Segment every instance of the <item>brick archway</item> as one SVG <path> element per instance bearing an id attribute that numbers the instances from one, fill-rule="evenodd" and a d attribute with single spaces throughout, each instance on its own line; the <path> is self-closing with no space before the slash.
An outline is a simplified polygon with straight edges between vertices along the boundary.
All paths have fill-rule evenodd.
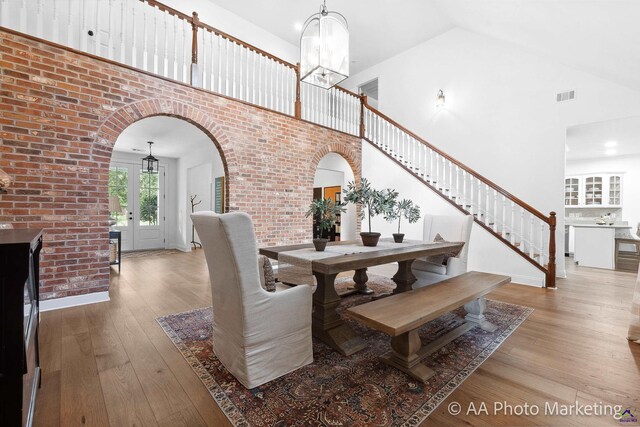
<path id="1" fill-rule="evenodd" d="M 45 242 L 41 260 L 40 293 L 43 300 L 109 291 L 110 276 L 108 234 L 108 172 L 113 147 L 118 136 L 127 126 L 146 117 L 165 115 L 188 121 L 206 133 L 220 152 L 227 177 L 228 210 L 248 212 L 252 217 L 257 240 L 260 246 L 299 243 L 310 239 L 308 220 L 305 216 L 317 164 L 325 153 L 335 152 L 347 159 L 357 179 L 361 176 L 360 159 L 361 140 L 357 137 L 306 122 L 290 116 L 220 96 L 214 93 L 129 69 L 66 49 L 11 33 L 2 33 L 0 37 L 10 42 L 14 60 L 27 55 L 33 63 L 46 64 L 54 57 L 60 60 L 60 72 L 43 74 L 37 67 L 22 67 L 20 73 L 7 74 L 7 116 L 0 135 L 4 152 L 0 159 L 0 166 L 15 179 L 8 194 L 2 196 L 3 207 L 0 220 L 13 223 L 16 228 L 43 228 Z"/>
<path id="2" fill-rule="evenodd" d="M 361 177 L 361 151 L 355 149 L 352 145 L 337 141 L 332 141 L 329 143 L 322 146 L 317 150 L 311 160 L 310 167 L 311 185 L 313 185 L 313 179 L 319 163 L 323 157 L 330 153 L 336 153 L 343 157 L 347 162 L 353 171 L 356 183 L 359 184 Z"/>
<path id="3" fill-rule="evenodd" d="M 353 145 L 343 143 L 339 141 L 331 141 L 331 142 L 319 148 L 315 153 L 311 161 L 310 171 L 311 181 L 310 185 L 313 187 L 313 182 L 320 160 L 328 154 L 333 153 L 340 155 L 349 165 L 354 175 L 354 179 L 357 185 L 360 184 L 362 172 L 361 167 L 361 151 L 356 149 Z M 356 225 L 356 234 L 361 230 L 361 220 L 360 213 L 361 207 L 357 205 L 355 215 Z"/>
<path id="4" fill-rule="evenodd" d="M 132 124 L 149 117 L 166 116 L 183 120 L 195 126 L 207 135 L 216 148 L 222 160 L 225 174 L 225 206 L 229 209 L 229 196 L 234 177 L 233 171 L 238 170 L 236 157 L 232 145 L 224 131 L 206 114 L 190 105 L 167 99 L 150 99 L 127 105 L 117 110 L 106 119 L 97 131 L 95 140 L 91 150 L 91 158 L 100 165 L 100 181 L 107 185 L 108 179 L 108 170 L 115 142 L 122 132 Z"/>

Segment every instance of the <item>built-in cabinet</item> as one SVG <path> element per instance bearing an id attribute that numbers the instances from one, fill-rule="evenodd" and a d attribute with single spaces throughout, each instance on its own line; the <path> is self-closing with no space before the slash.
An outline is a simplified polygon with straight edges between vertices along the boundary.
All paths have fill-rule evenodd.
<path id="1" fill-rule="evenodd" d="M 623 175 L 619 173 L 605 173 L 565 177 L 565 207 L 611 207 L 618 208 L 622 207 L 622 187 Z"/>

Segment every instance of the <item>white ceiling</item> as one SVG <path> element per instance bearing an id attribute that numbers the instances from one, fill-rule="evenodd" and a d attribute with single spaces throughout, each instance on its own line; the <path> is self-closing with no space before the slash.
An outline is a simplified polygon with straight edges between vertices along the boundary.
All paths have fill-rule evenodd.
<path id="1" fill-rule="evenodd" d="M 459 27 L 507 41 L 567 65 L 624 85 L 640 90 L 640 1 L 636 0 L 438 0 L 441 10 Z"/>
<path id="2" fill-rule="evenodd" d="M 352 75 L 424 41 L 434 37 L 456 26 L 514 44 L 567 65 L 633 88 L 640 90 L 640 0 L 369 0 L 327 0 L 327 6 L 344 14 L 350 25 L 351 45 Z M 298 45 L 300 31 L 295 29 L 295 24 L 304 22 L 307 17 L 318 10 L 321 0 L 210 0 L 293 44 Z"/>
<path id="3" fill-rule="evenodd" d="M 568 150 L 566 153 L 567 160 L 573 160 L 608 157 L 613 156 L 635 155 L 640 154 L 640 116 L 594 123 L 567 128 L 567 144 Z"/>
<path id="4" fill-rule="evenodd" d="M 214 149 L 213 143 L 207 135 L 195 126 L 183 120 L 165 116 L 158 116 L 144 119 L 133 124 L 124 130 L 118 138 L 114 146 L 114 151 L 140 154 L 141 158 L 149 153 L 148 141 L 154 141 L 152 151 L 153 155 L 158 157 L 179 158 L 194 150 L 199 149 L 208 144 Z"/>

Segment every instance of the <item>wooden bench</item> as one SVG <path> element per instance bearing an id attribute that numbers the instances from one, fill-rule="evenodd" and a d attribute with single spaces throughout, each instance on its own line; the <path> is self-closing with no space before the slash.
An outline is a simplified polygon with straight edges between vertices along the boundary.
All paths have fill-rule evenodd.
<path id="1" fill-rule="evenodd" d="M 384 362 L 401 370 L 424 383 L 435 373 L 422 363 L 422 359 L 477 325 L 483 329 L 492 332 L 497 328 L 485 319 L 484 313 L 486 305 L 484 296 L 493 290 L 510 282 L 511 278 L 506 276 L 476 272 L 469 272 L 430 286 L 394 295 L 348 309 L 346 315 L 373 329 L 383 332 L 391 336 L 391 351 L 380 357 Z M 466 311 L 465 323 L 423 347 L 418 332 L 419 328 L 434 319 L 463 305 Z"/>

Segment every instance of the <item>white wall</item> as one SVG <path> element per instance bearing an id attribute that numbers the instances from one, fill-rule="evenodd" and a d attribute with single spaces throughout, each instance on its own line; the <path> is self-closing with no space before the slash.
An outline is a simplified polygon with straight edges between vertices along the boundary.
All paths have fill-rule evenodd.
<path id="1" fill-rule="evenodd" d="M 224 176 L 224 168 L 221 157 L 214 144 L 211 142 L 198 149 L 185 154 L 177 160 L 177 215 L 176 248 L 185 251 L 190 251 L 191 233 L 192 223 L 190 217 L 191 209 L 190 196 L 195 193 L 203 203 L 197 206 L 194 210 L 212 210 L 215 205 L 215 198 L 211 191 L 215 177 Z M 208 190 L 208 194 L 204 194 Z"/>
<path id="2" fill-rule="evenodd" d="M 622 204 L 622 214 L 616 219 L 619 221 L 628 221 L 629 226 L 633 227 L 632 231 L 635 233 L 637 226 L 640 222 L 640 155 L 629 156 L 609 157 L 579 160 L 568 160 L 566 163 L 566 176 L 596 173 L 623 172 Z"/>
<path id="3" fill-rule="evenodd" d="M 340 171 L 318 168 L 316 171 L 314 179 L 314 188 L 320 188 L 335 186 L 343 186 L 345 180 L 344 177 L 344 172 Z"/>
<path id="4" fill-rule="evenodd" d="M 340 185 L 344 189 L 349 181 L 354 181 L 354 174 L 348 163 L 343 157 L 336 153 L 328 153 L 319 161 L 314 181 L 314 187 L 323 187 Z M 346 206 L 346 212 L 342 215 L 341 228 L 341 240 L 355 240 L 357 227 L 356 208 L 352 203 Z"/>
<path id="5" fill-rule="evenodd" d="M 379 78 L 379 109 L 386 114 L 544 213 L 558 212 L 558 260 L 563 258 L 563 189 L 566 128 L 573 125 L 633 115 L 640 113 L 640 94 L 630 89 L 577 70 L 550 61 L 498 40 L 455 28 L 347 79 L 346 86 L 351 89 L 374 78 Z M 577 100 L 556 104 L 556 92 L 576 89 Z M 375 178 L 379 171 L 372 167 L 369 155 L 363 155 L 364 177 Z M 438 89 L 443 89 L 446 97 L 446 106 L 440 110 L 434 106 Z M 406 180 L 397 182 L 397 188 L 420 185 Z M 564 265 L 560 261 L 557 274 L 564 276 Z"/>

